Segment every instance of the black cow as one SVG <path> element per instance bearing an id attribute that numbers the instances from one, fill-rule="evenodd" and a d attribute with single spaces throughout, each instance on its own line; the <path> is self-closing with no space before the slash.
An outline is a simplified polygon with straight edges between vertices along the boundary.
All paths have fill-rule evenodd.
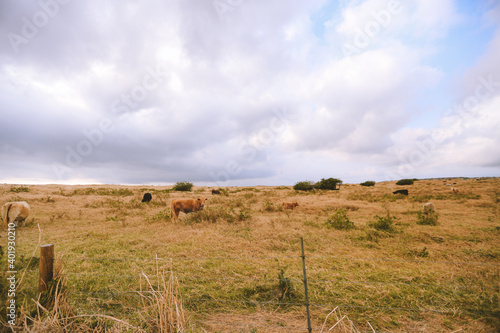
<path id="1" fill-rule="evenodd" d="M 145 193 L 141 202 L 147 202 L 151 201 L 152 197 L 153 196 L 149 193 Z"/>
<path id="2" fill-rule="evenodd" d="M 408 196 L 408 190 L 404 189 L 406 190 L 397 190 L 392 193 L 394 194 L 400 194 Z"/>
<path id="3" fill-rule="evenodd" d="M 221 194 L 220 190 L 212 190 L 212 194 Z"/>

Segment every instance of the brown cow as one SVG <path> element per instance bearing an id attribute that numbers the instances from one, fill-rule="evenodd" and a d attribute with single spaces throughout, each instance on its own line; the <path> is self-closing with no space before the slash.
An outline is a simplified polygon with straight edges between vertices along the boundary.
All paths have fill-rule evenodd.
<path id="1" fill-rule="evenodd" d="M 458 194 L 459 193 L 459 189 L 454 187 L 452 187 L 451 190 L 454 194 Z"/>
<path id="2" fill-rule="evenodd" d="M 212 192 L 211 190 L 212 194 L 221 194 L 220 190 L 212 190 Z"/>
<path id="3" fill-rule="evenodd" d="M 30 212 L 30 207 L 27 202 L 23 201 L 19 202 L 9 202 L 3 205 L 1 212 L 3 221 L 3 229 L 7 229 L 9 223 L 14 222 L 23 221 L 29 216 Z"/>
<path id="4" fill-rule="evenodd" d="M 299 206 L 298 202 L 294 202 L 292 203 L 288 202 L 284 202 L 282 203 L 283 207 L 284 210 L 289 209 L 293 210 L 295 207 Z"/>
<path id="5" fill-rule="evenodd" d="M 196 212 L 203 209 L 206 199 L 207 198 L 199 198 L 197 199 L 173 199 L 171 203 L 171 213 L 170 215 L 171 219 L 178 220 L 179 214 L 181 211 L 187 214 L 187 213 Z"/>

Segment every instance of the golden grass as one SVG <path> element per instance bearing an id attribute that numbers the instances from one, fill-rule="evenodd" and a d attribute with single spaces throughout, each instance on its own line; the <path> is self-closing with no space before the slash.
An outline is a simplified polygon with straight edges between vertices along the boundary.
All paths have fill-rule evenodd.
<path id="1" fill-rule="evenodd" d="M 142 299 L 143 307 L 142 313 L 147 313 L 146 318 L 143 318 L 142 322 L 148 322 L 148 329 L 156 332 L 167 333 L 184 332 L 187 328 L 187 321 L 181 297 L 178 279 L 174 275 L 172 269 L 168 273 L 165 269 L 165 266 L 161 266 L 157 263 L 157 277 L 160 277 L 156 283 L 152 282 L 146 274 L 142 274 L 145 280 L 146 287 L 144 291 L 142 284 L 140 295 Z"/>
<path id="2" fill-rule="evenodd" d="M 291 284 L 294 297 L 290 303 L 304 303 L 299 238 L 304 237 L 311 303 L 322 305 L 311 307 L 314 328 L 319 329 L 336 304 L 360 330 L 370 331 L 370 324 L 378 331 L 404 332 L 415 331 L 450 332 L 461 329 L 477 332 L 495 332 L 500 324 L 498 308 L 498 267 L 500 255 L 499 178 L 491 179 L 454 179 L 447 182 L 460 189 L 460 194 L 453 194 L 443 180 L 421 180 L 410 186 L 396 186 L 394 182 L 377 183 L 373 188 L 346 183 L 339 191 L 301 193 L 285 187 L 228 187 L 225 195 L 211 195 L 211 188 L 194 187 L 192 192 L 170 192 L 171 187 L 96 185 L 88 186 L 22 186 L 0 185 L 0 201 L 25 200 L 31 205 L 32 214 L 18 230 L 17 255 L 19 270 L 26 267 L 40 236 L 42 244 L 55 243 L 55 252 L 64 259 L 68 280 L 68 303 L 78 317 L 77 324 L 98 329 L 128 330 L 128 326 L 106 316 L 146 330 L 153 326 L 143 325 L 148 312 L 142 306 L 140 295 L 128 292 L 140 290 L 141 273 L 147 274 L 153 287 L 163 279 L 157 271 L 155 256 L 163 259 L 160 263 L 167 264 L 170 257 L 179 282 L 178 301 L 183 303 L 185 331 L 230 332 L 271 332 L 270 328 L 260 326 L 305 327 L 305 309 L 299 305 L 279 305 L 279 275 L 281 271 Z M 180 222 L 172 223 L 169 218 L 169 203 L 172 198 L 193 197 L 207 196 L 205 215 L 180 215 Z M 27 309 L 36 308 L 30 298 L 36 299 L 37 273 L 36 268 L 30 268 L 20 287 L 18 303 L 24 302 Z M 355 225 L 351 231 L 324 227 L 325 221 L 341 208 Z M 435 226 L 418 224 L 418 214 L 427 200 L 434 202 L 440 222 Z M 393 232 L 377 230 L 369 226 L 377 217 L 388 215 L 396 217 Z M 297 201 L 299 205 L 294 211 L 278 209 L 283 201 Z M 392 191 L 404 188 L 409 190 L 409 197 L 391 195 Z M 148 204 L 140 202 L 144 192 L 152 192 L 153 200 Z M 480 262 L 488 265 L 470 265 L 463 262 Z M 242 324 L 233 326 L 219 322 Z M 223 260 L 228 257 L 240 259 Z"/>

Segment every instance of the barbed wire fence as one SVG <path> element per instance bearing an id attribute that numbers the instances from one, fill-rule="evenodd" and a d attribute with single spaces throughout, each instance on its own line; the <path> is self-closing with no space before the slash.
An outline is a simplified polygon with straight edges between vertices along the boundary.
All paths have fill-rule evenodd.
<path id="1" fill-rule="evenodd" d="M 303 307 L 305 311 L 304 318 L 307 322 L 303 327 L 264 324 L 253 322 L 238 323 L 226 321 L 212 320 L 196 320 L 201 324 L 223 325 L 236 328 L 258 328 L 310 332 L 323 332 L 323 327 L 313 327 L 311 320 L 310 308 L 337 309 L 357 309 L 379 311 L 401 311 L 417 313 L 429 313 L 454 314 L 458 312 L 467 313 L 478 313 L 478 308 L 466 308 L 440 309 L 435 304 L 424 307 L 403 307 L 364 305 L 350 303 L 337 299 L 328 303 L 309 302 L 308 293 L 309 285 L 322 284 L 373 286 L 389 286 L 419 288 L 441 288 L 455 290 L 474 290 L 489 293 L 498 301 L 499 285 L 489 286 L 476 283 L 460 284 L 447 284 L 400 282 L 370 281 L 308 278 L 307 267 L 319 260 L 343 260 L 349 262 L 361 261 L 370 262 L 390 262 L 404 264 L 414 263 L 419 264 L 425 264 L 456 265 L 469 268 L 493 268 L 495 276 L 499 276 L 500 263 L 490 262 L 438 261 L 426 260 L 412 260 L 381 258 L 363 258 L 357 257 L 305 255 L 301 238 L 301 254 L 293 256 L 255 256 L 233 257 L 161 257 L 141 258 L 137 257 L 105 258 L 86 257 L 72 258 L 61 258 L 67 267 L 70 263 L 84 262 L 105 263 L 152 263 L 156 265 L 160 263 L 169 264 L 171 268 L 174 262 L 221 261 L 231 261 L 292 260 L 301 264 L 302 272 L 301 278 L 286 278 L 287 282 L 301 284 L 304 289 L 304 297 L 293 301 L 275 300 L 269 301 L 259 300 L 214 298 L 210 296 L 182 298 L 184 302 L 188 304 L 216 303 L 228 305 L 238 305 L 256 307 Z M 98 290 L 71 290 L 72 295 L 80 295 L 84 299 L 90 297 L 103 300 L 107 300 L 119 297 L 140 297 L 146 292 L 142 290 L 105 290 L 108 286 L 103 286 Z M 217 277 L 199 276 L 186 276 L 178 275 L 177 280 L 203 283 L 207 281 L 228 283 L 233 282 L 277 282 L 278 278 L 244 276 L 238 277 L 221 276 Z M 142 273 L 133 275 L 77 272 L 66 269 L 65 274 L 70 280 L 75 279 L 108 278 L 114 280 L 132 280 L 141 279 L 144 274 L 142 270 L 143 266 L 139 266 Z M 353 332 L 364 332 L 357 329 L 351 320 Z M 147 277 L 153 279 L 161 276 L 152 274 Z M 365 332 L 376 332 L 368 321 L 371 330 Z M 486 314 L 494 315 L 492 311 L 484 310 Z M 175 270 L 163 271 L 173 274 Z M 246 272 L 236 272 L 242 275 Z"/>

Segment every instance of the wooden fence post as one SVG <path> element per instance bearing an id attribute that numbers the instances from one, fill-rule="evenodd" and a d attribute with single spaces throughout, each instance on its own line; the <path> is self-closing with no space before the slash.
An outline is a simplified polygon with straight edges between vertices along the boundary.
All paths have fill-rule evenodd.
<path id="1" fill-rule="evenodd" d="M 40 255 L 39 282 L 39 290 L 38 288 L 39 293 L 46 291 L 48 287 L 48 283 L 53 280 L 53 270 L 54 256 L 55 258 L 54 251 L 54 244 L 41 245 Z"/>
<path id="2" fill-rule="evenodd" d="M 300 238 L 301 252 L 303 271 L 303 279 L 305 294 L 305 301 L 307 316 L 308 332 L 311 333 L 312 331 L 311 321 L 310 314 L 309 305 L 308 290 L 307 279 L 305 261 L 304 247 L 303 243 L 303 239 L 302 237 Z"/>

